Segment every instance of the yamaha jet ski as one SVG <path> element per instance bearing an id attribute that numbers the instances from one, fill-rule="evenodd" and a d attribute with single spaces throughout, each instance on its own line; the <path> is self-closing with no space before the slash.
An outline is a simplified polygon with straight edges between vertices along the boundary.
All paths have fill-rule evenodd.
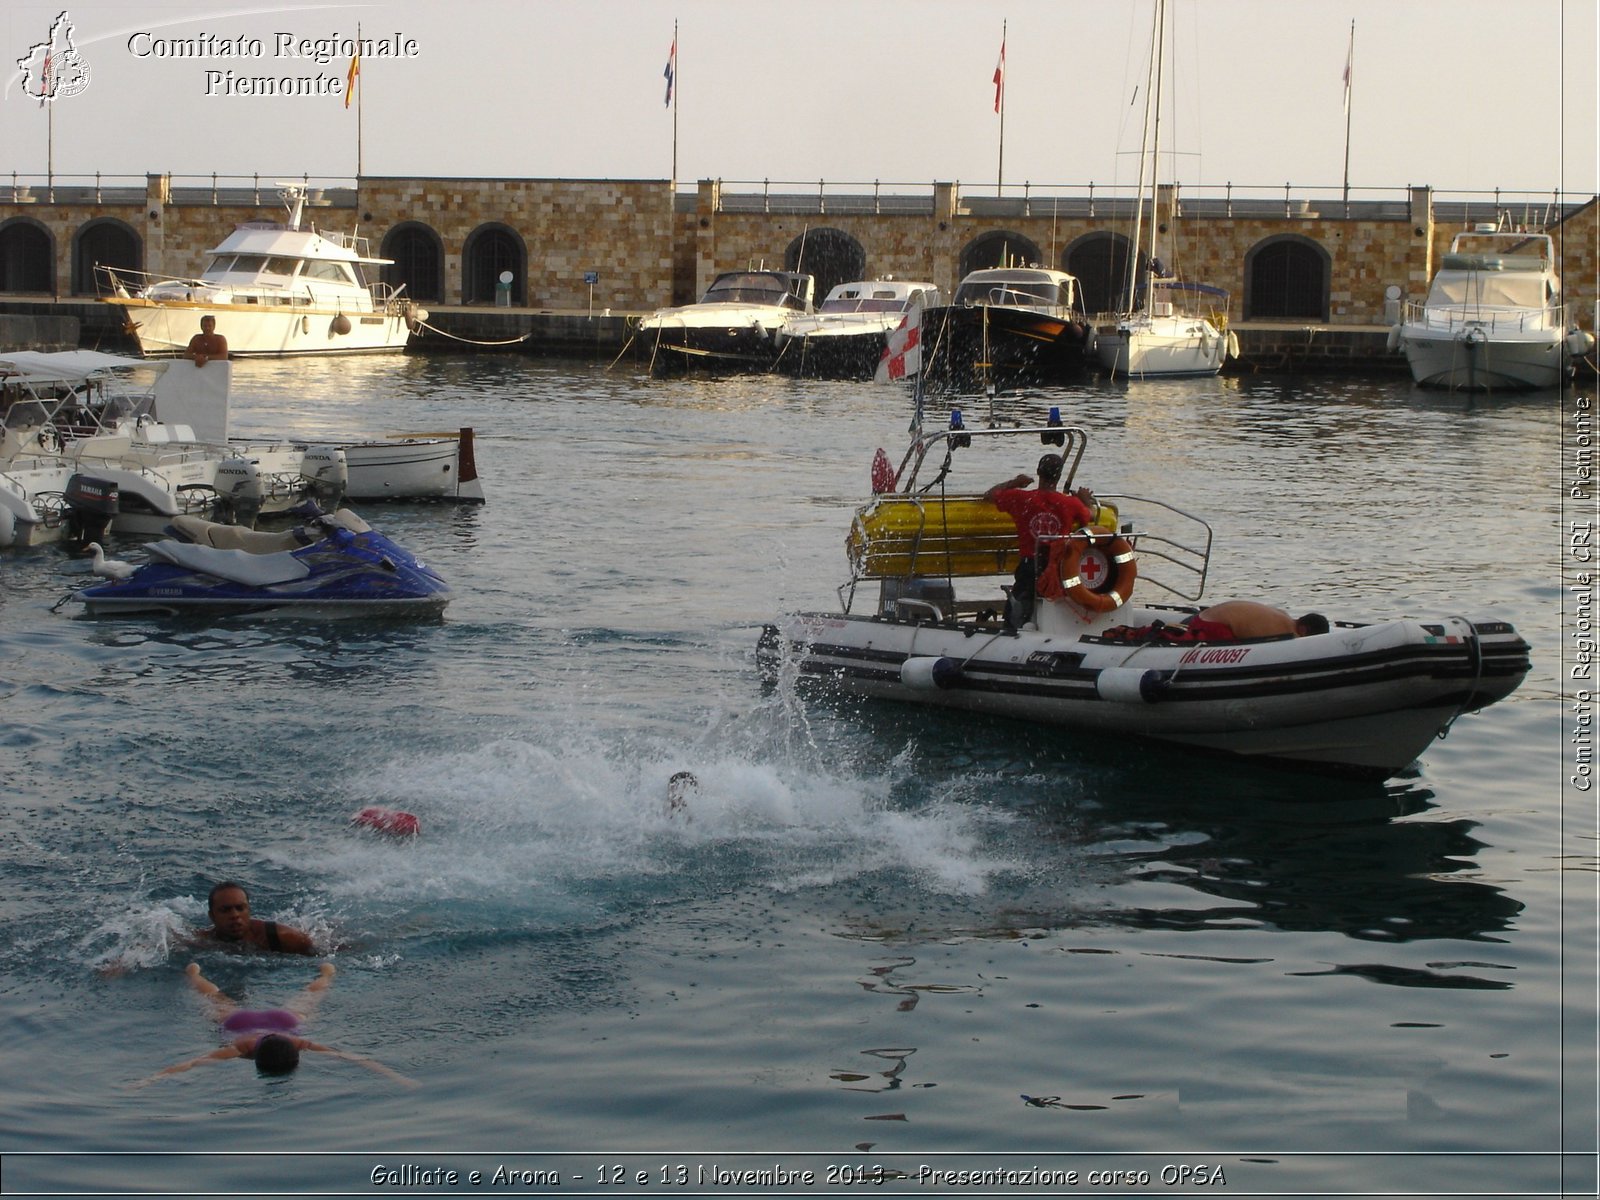
<path id="1" fill-rule="evenodd" d="M 285 531 L 257 531 L 188 516 L 176 517 L 166 529 L 174 538 L 149 544 L 152 559 L 125 578 L 96 584 L 74 593 L 92 615 L 125 613 L 284 614 L 324 617 L 410 617 L 438 615 L 450 599 L 450 588 L 437 573 L 346 508 L 329 515 L 313 510 L 306 523 Z"/>

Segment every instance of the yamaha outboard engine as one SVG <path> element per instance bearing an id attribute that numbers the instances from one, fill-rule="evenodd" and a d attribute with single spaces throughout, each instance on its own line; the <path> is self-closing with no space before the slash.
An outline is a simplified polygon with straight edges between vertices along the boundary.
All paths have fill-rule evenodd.
<path id="1" fill-rule="evenodd" d="M 116 482 L 75 472 L 69 479 L 64 495 L 67 512 L 63 539 L 73 550 L 81 550 L 91 542 L 104 541 L 111 523 L 119 511 L 119 489 Z"/>
<path id="2" fill-rule="evenodd" d="M 262 507 L 264 492 L 259 469 L 254 461 L 242 456 L 236 456 L 218 463 L 215 486 L 219 495 L 223 518 L 232 523 L 250 528 L 254 527 Z"/>

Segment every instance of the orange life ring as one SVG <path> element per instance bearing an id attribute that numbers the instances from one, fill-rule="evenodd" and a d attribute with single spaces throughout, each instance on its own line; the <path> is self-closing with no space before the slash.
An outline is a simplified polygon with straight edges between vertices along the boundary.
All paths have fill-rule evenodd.
<path id="1" fill-rule="evenodd" d="M 1125 538 L 1096 526 L 1089 526 L 1076 535 L 1050 543 L 1045 568 L 1036 584 L 1036 594 L 1047 599 L 1064 597 L 1092 612 L 1108 612 L 1120 607 L 1130 598 L 1137 576 L 1137 561 L 1131 543 Z M 1081 574 L 1082 563 L 1091 546 L 1098 547 L 1112 568 L 1108 581 L 1099 588 L 1085 582 Z"/>

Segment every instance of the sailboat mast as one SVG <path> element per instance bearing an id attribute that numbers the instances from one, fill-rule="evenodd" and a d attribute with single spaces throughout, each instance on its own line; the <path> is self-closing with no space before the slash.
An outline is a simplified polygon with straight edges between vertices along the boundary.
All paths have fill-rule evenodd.
<path id="1" fill-rule="evenodd" d="M 1132 312 L 1136 307 L 1137 287 L 1143 259 L 1145 189 L 1151 126 L 1151 98 L 1155 82 L 1152 76 L 1157 58 L 1156 38 L 1160 20 L 1161 0 L 1156 0 L 1155 23 L 1152 27 L 1151 58 L 1144 89 L 1145 103 L 1141 121 L 1141 139 L 1138 176 L 1135 194 L 1135 219 L 1131 253 L 1128 259 L 1125 298 L 1125 311 Z"/>
<path id="2" fill-rule="evenodd" d="M 1150 208 L 1150 250 L 1149 260 L 1152 265 L 1158 259 L 1159 215 L 1159 168 L 1161 105 L 1164 69 L 1164 39 L 1166 23 L 1165 16 L 1166 0 L 1156 0 L 1156 16 L 1155 47 L 1153 65 L 1154 82 L 1151 167 Z M 1147 281 L 1146 292 L 1146 309 L 1150 311 L 1153 289 Z"/>

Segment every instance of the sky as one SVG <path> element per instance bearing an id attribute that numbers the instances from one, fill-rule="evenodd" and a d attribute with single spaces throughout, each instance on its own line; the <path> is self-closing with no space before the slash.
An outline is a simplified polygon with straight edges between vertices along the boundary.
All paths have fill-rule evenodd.
<path id="1" fill-rule="evenodd" d="M 0 13 L 0 173 L 58 177 L 228 174 L 342 180 L 364 175 L 772 181 L 784 190 L 880 181 L 886 190 L 925 191 L 933 180 L 959 182 L 963 193 L 1131 186 L 1136 179 L 1152 0 L 453 0 L 382 0 L 369 4 L 155 3 L 148 0 L 8 1 Z M 1353 195 L 1388 198 L 1415 184 L 1449 193 L 1597 192 L 1596 0 L 1172 0 L 1170 112 L 1163 127 L 1164 173 L 1192 191 L 1232 184 L 1237 190 L 1337 194 L 1346 177 L 1345 65 L 1351 60 L 1348 179 Z M 78 91 L 41 104 L 18 63 L 65 12 L 78 60 Z M 364 55 L 355 104 L 344 106 L 348 53 L 295 58 L 281 48 L 357 34 L 389 41 L 403 56 Z M 238 79 L 310 79 L 321 95 L 242 95 Z M 677 27 L 675 106 L 666 105 L 665 66 Z M 1002 35 L 1006 46 L 1004 118 L 993 110 Z M 220 56 L 221 43 L 251 48 L 260 52 Z"/>

